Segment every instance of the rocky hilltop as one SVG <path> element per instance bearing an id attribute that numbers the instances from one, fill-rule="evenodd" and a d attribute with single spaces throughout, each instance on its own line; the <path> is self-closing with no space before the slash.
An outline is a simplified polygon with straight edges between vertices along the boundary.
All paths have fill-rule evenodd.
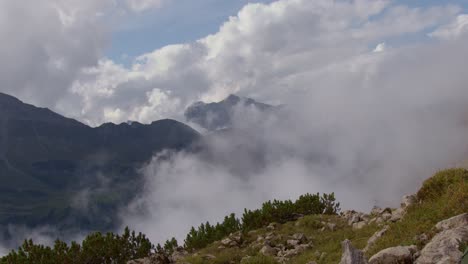
<path id="1" fill-rule="evenodd" d="M 252 264 L 257 263 L 301 263 L 306 264 L 329 263 L 352 264 L 398 264 L 413 263 L 420 264 L 443 263 L 461 263 L 464 252 L 466 256 L 468 240 L 468 171 L 464 169 L 451 169 L 438 173 L 426 181 L 416 194 L 403 196 L 400 208 L 381 208 L 375 207 L 367 213 L 348 210 L 335 215 L 316 214 L 308 215 L 297 215 L 297 219 L 280 223 L 273 222 L 261 228 L 245 232 L 235 232 L 198 250 L 190 250 L 185 247 L 178 247 L 171 251 L 159 252 L 147 258 L 129 261 L 128 264 L 165 264 L 178 263 L 182 264 L 209 263 L 215 264 L 228 263 Z"/>

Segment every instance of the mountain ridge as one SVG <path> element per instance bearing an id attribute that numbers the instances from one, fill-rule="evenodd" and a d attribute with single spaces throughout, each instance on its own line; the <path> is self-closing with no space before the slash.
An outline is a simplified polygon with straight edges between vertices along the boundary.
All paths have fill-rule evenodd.
<path id="1" fill-rule="evenodd" d="M 131 199 L 131 193 L 137 190 L 141 181 L 141 176 L 138 169 L 156 153 L 165 149 L 189 149 L 191 145 L 199 139 L 200 134 L 187 125 L 171 119 L 163 119 L 147 124 L 131 123 L 113 124 L 109 123 L 96 127 L 91 127 L 76 120 L 62 116 L 46 108 L 41 108 L 25 103 L 12 96 L 0 93 L 0 223 L 4 225 L 11 223 L 33 226 L 44 224 L 55 224 L 60 228 L 74 227 L 74 218 L 89 228 L 107 230 L 116 224 L 109 220 L 100 221 L 97 213 L 93 216 L 81 214 L 71 204 L 74 195 L 84 188 L 96 188 L 100 175 L 105 175 L 110 181 L 109 193 L 100 195 L 108 198 L 97 198 L 94 204 L 100 212 L 114 214 L 118 204 Z M 111 193 L 120 190 L 120 194 L 116 195 Z M 113 196 L 111 203 L 107 200 Z"/>

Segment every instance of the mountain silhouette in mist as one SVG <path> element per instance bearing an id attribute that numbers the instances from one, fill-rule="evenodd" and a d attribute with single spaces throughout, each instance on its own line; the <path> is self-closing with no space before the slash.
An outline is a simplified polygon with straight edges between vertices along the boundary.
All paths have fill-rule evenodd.
<path id="1" fill-rule="evenodd" d="M 219 102 L 207 103 L 201 102 L 197 102 L 188 107 L 185 112 L 186 121 L 195 123 L 208 130 L 211 131 L 228 128 L 232 127 L 232 121 L 235 110 L 236 111 L 237 107 L 252 108 L 261 112 L 273 109 L 274 106 L 258 102 L 250 98 L 245 98 L 230 94 L 226 99 Z"/>
<path id="2" fill-rule="evenodd" d="M 0 224 L 23 224 L 29 226 L 34 226 L 43 224 L 54 225 L 59 228 L 108 229 L 116 224 L 112 218 L 119 206 L 134 197 L 135 192 L 141 187 L 141 176 L 137 170 L 156 153 L 165 149 L 181 150 L 189 148 L 200 136 L 197 132 L 185 124 L 172 120 L 160 120 L 147 125 L 134 122 L 117 125 L 109 123 L 93 128 L 72 119 L 64 117 L 45 108 L 39 108 L 22 102 L 14 97 L 0 93 Z M 81 195 L 85 189 L 87 195 Z"/>

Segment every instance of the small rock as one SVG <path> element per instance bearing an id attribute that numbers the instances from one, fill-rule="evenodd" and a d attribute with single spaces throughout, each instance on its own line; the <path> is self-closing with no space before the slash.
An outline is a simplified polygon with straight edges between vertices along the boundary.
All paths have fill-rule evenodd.
<path id="1" fill-rule="evenodd" d="M 405 212 L 404 209 L 400 208 L 397 209 L 392 212 L 392 215 L 390 219 L 391 222 L 395 222 L 400 220 L 402 219 Z"/>
<path id="2" fill-rule="evenodd" d="M 383 209 L 379 207 L 375 206 L 372 208 L 370 213 L 373 215 L 380 215 L 383 211 Z"/>
<path id="3" fill-rule="evenodd" d="M 209 254 L 205 254 L 207 255 L 203 255 L 202 258 L 202 259 L 207 260 L 211 260 L 216 259 L 216 256 Z"/>
<path id="4" fill-rule="evenodd" d="M 409 206 L 413 205 L 417 200 L 415 195 L 406 195 L 402 197 L 401 204 L 401 208 L 407 208 Z"/>
<path id="5" fill-rule="evenodd" d="M 293 235 L 292 234 L 292 238 L 299 241 L 299 243 L 304 244 L 302 243 L 307 243 L 308 240 L 306 236 L 302 233 L 297 233 Z"/>
<path id="6" fill-rule="evenodd" d="M 295 239 L 291 239 L 293 240 L 287 240 L 287 244 L 293 246 L 299 245 L 300 241 Z"/>
<path id="7" fill-rule="evenodd" d="M 252 257 L 247 255 L 248 256 L 243 257 L 240 262 L 241 264 L 245 263 L 249 261 L 249 259 L 253 258 Z"/>
<path id="8" fill-rule="evenodd" d="M 264 245 L 260 251 L 260 253 L 266 256 L 276 256 L 278 252 L 278 250 L 268 245 Z"/>
<path id="9" fill-rule="evenodd" d="M 352 246 L 350 240 L 346 240 L 342 242 L 342 250 L 343 252 L 340 264 L 367 264 L 367 262 L 362 251 L 357 249 Z"/>
<path id="10" fill-rule="evenodd" d="M 361 229 L 367 225 L 365 221 L 360 221 L 362 222 L 354 223 L 352 227 L 353 230 L 357 230 Z"/>
<path id="11" fill-rule="evenodd" d="M 349 225 L 351 225 L 360 221 L 361 219 L 359 215 L 357 214 L 356 214 L 352 216 L 348 222 Z"/>
<path id="12" fill-rule="evenodd" d="M 384 221 L 388 221 L 392 218 L 392 214 L 387 212 L 386 212 L 381 215 L 381 216 Z"/>
<path id="13" fill-rule="evenodd" d="M 127 262 L 127 264 L 171 264 L 172 261 L 166 256 L 167 255 L 156 253 L 158 254 L 154 254 L 149 257 L 141 259 L 133 260 Z"/>
<path id="14" fill-rule="evenodd" d="M 336 229 L 336 227 L 337 225 L 333 223 L 327 223 L 327 226 L 330 231 L 335 231 Z"/>
<path id="15" fill-rule="evenodd" d="M 274 230 L 275 230 L 277 226 L 277 223 L 271 223 L 267 226 L 267 230 L 271 230 L 269 231 Z"/>

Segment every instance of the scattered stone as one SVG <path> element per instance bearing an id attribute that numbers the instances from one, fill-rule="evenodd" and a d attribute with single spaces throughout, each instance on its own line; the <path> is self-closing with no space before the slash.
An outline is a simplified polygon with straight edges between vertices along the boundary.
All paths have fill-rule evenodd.
<path id="1" fill-rule="evenodd" d="M 386 212 L 381 215 L 381 216 L 384 221 L 388 221 L 392 218 L 392 214 L 388 212 Z"/>
<path id="2" fill-rule="evenodd" d="M 173 253 L 171 256 L 172 261 L 175 262 L 184 258 L 190 254 L 182 247 L 178 247 Z"/>
<path id="3" fill-rule="evenodd" d="M 318 250 L 317 251 L 316 250 L 314 254 L 316 258 L 320 258 L 321 254 Z"/>
<path id="4" fill-rule="evenodd" d="M 384 235 L 388 230 L 389 226 L 385 226 L 382 230 L 378 231 L 371 236 L 368 241 L 366 247 L 362 250 L 365 252 L 371 248 L 369 247 L 371 247 L 376 243 L 378 239 Z"/>
<path id="5" fill-rule="evenodd" d="M 392 214 L 390 220 L 392 222 L 396 222 L 402 219 L 404 215 L 405 212 L 404 209 L 400 208 L 397 209 L 392 212 Z"/>
<path id="6" fill-rule="evenodd" d="M 335 231 L 336 229 L 336 227 L 337 225 L 333 223 L 327 223 L 327 225 L 326 225 L 330 231 Z"/>
<path id="7" fill-rule="evenodd" d="M 169 258 L 169 257 L 163 254 L 154 254 L 149 257 L 135 260 L 128 261 L 127 264 L 171 264 L 172 262 Z"/>
<path id="8" fill-rule="evenodd" d="M 307 243 L 308 240 L 306 236 L 302 233 L 297 233 L 293 235 L 292 234 L 292 238 L 299 241 L 299 243 L 304 244 L 302 243 Z"/>
<path id="9" fill-rule="evenodd" d="M 264 245 L 260 251 L 260 253 L 266 256 L 276 256 L 278 252 L 278 250 L 277 249 L 272 247 L 268 245 Z"/>
<path id="10" fill-rule="evenodd" d="M 253 258 L 252 257 L 247 255 L 248 256 L 243 257 L 240 262 L 241 264 L 245 263 L 249 261 L 249 259 Z"/>
<path id="11" fill-rule="evenodd" d="M 275 234 L 272 232 L 270 232 L 266 234 L 265 239 L 266 240 L 271 240 L 275 239 Z"/>
<path id="12" fill-rule="evenodd" d="M 211 260 L 216 259 L 216 256 L 209 254 L 205 254 L 207 255 L 203 255 L 202 258 L 202 259 L 207 260 Z"/>
<path id="13" fill-rule="evenodd" d="M 292 240 L 287 240 L 287 244 L 291 246 L 294 246 L 299 245 L 300 241 L 299 240 L 291 239 Z"/>
<path id="14" fill-rule="evenodd" d="M 468 213 L 463 213 L 465 214 L 458 215 L 448 219 L 441 221 L 440 222 L 436 224 L 436 229 L 440 231 L 466 226 L 468 226 Z"/>
<path id="15" fill-rule="evenodd" d="M 416 246 L 412 245 L 413 246 L 400 246 L 388 248 L 381 251 L 376 254 L 369 259 L 369 264 L 391 264 L 395 263 L 402 264 L 410 264 L 414 263 L 415 255 L 418 251 Z"/>
<path id="16" fill-rule="evenodd" d="M 416 196 L 414 195 L 405 195 L 402 197 L 401 204 L 401 208 L 406 208 L 416 203 L 417 201 Z"/>
<path id="17" fill-rule="evenodd" d="M 271 230 L 269 231 L 275 230 L 278 224 L 276 223 L 271 223 L 267 226 L 267 230 Z"/>
<path id="18" fill-rule="evenodd" d="M 463 226 L 465 227 L 460 227 L 443 231 L 435 236 L 421 251 L 421 256 L 417 259 L 416 264 L 446 263 L 458 263 L 463 255 L 463 254 L 459 249 L 460 243 L 468 243 L 468 226 Z"/>
<path id="19" fill-rule="evenodd" d="M 371 209 L 371 215 L 380 215 L 383 211 L 383 209 L 379 207 L 375 206 Z"/>
<path id="20" fill-rule="evenodd" d="M 367 264 L 367 262 L 362 251 L 357 249 L 352 246 L 350 240 L 346 240 L 342 242 L 342 250 L 343 252 L 340 264 Z"/>
<path id="21" fill-rule="evenodd" d="M 353 230 L 357 230 L 361 229 L 367 225 L 368 224 L 364 221 L 359 221 L 361 222 L 355 223 L 353 224 L 352 227 Z"/>

